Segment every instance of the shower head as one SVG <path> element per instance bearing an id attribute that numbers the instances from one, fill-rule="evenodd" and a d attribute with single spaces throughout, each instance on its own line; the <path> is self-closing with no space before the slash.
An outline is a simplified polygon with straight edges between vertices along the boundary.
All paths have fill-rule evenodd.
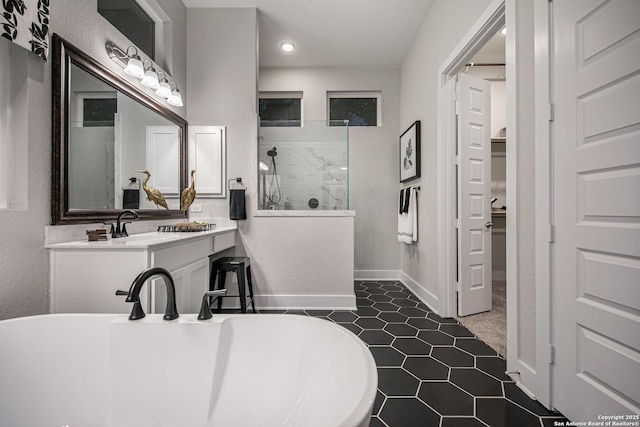
<path id="1" fill-rule="evenodd" d="M 278 155 L 276 147 L 273 147 L 271 150 L 267 151 L 267 155 L 270 157 L 274 157 Z"/>

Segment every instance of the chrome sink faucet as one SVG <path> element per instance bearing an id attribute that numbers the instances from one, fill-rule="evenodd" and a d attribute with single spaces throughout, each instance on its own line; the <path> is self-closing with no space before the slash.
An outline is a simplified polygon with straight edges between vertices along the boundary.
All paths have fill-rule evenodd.
<path id="1" fill-rule="evenodd" d="M 127 291 L 117 290 L 115 295 L 127 296 L 126 302 L 133 302 L 133 307 L 128 320 L 136 320 L 144 318 L 145 314 L 141 304 L 139 295 L 143 284 L 149 279 L 154 276 L 161 276 L 164 280 L 167 296 L 167 300 L 165 312 L 163 320 L 173 320 L 179 317 L 176 305 L 176 296 L 174 282 L 172 276 L 166 269 L 158 267 L 150 267 L 141 272 L 134 280 L 128 292 Z"/>

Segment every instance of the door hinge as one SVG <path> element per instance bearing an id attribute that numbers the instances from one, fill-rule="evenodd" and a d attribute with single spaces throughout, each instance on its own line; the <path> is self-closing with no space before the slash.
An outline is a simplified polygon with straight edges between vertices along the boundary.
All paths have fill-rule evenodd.
<path id="1" fill-rule="evenodd" d="M 554 244 L 556 236 L 555 225 L 551 224 L 549 226 L 549 242 Z"/>
<path id="2" fill-rule="evenodd" d="M 460 229 L 461 227 L 461 223 L 460 219 L 456 219 L 455 222 L 455 228 Z"/>
<path id="3" fill-rule="evenodd" d="M 461 284 L 458 280 L 458 282 L 456 282 L 456 290 L 459 294 L 461 291 Z"/>
<path id="4" fill-rule="evenodd" d="M 550 121 L 554 121 L 554 109 L 555 111 L 554 103 L 549 103 L 548 108 L 549 109 L 548 114 L 548 120 Z"/>
<path id="5" fill-rule="evenodd" d="M 456 155 L 454 159 L 455 166 L 456 165 L 460 165 L 461 163 L 461 157 L 458 155 Z"/>
<path id="6" fill-rule="evenodd" d="M 549 364 L 554 365 L 555 363 L 556 351 L 555 346 L 551 345 L 549 347 Z"/>

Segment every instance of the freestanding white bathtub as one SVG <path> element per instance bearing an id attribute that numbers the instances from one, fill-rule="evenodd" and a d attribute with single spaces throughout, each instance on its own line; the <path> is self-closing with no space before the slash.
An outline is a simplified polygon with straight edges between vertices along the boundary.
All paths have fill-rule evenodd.
<path id="1" fill-rule="evenodd" d="M 197 321 L 195 315 L 187 314 L 171 322 L 163 321 L 160 315 L 150 315 L 139 321 L 129 321 L 126 315 L 82 314 L 56 314 L 13 319 L 0 322 L 0 426 L 31 427 L 144 427 L 148 426 L 183 427 L 359 426 L 368 426 L 377 387 L 377 370 L 371 354 L 365 344 L 348 330 L 327 321 L 303 316 L 268 314 L 246 315 L 216 315 L 209 321 Z"/>

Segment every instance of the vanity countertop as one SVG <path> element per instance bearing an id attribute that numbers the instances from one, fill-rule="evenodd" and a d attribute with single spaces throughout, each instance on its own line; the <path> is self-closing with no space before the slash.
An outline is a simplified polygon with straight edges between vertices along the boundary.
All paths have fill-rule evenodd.
<path id="1" fill-rule="evenodd" d="M 114 239 L 107 241 L 91 241 L 83 240 L 51 244 L 44 246 L 48 249 L 154 249 L 184 243 L 195 240 L 206 238 L 236 230 L 237 226 L 216 226 L 214 229 L 200 232 L 158 232 L 158 231 L 135 234 L 126 237 Z"/>

